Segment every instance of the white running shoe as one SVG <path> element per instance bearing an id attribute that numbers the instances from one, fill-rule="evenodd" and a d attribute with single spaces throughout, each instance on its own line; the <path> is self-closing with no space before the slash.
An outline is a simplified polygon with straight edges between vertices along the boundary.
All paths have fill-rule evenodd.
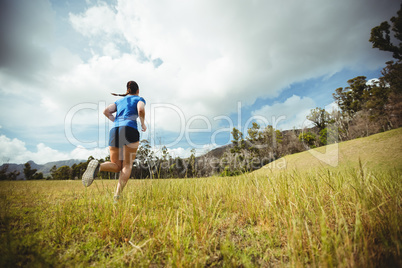
<path id="1" fill-rule="evenodd" d="M 87 168 L 82 177 L 82 182 L 85 187 L 87 187 L 91 185 L 96 176 L 99 172 L 99 169 L 100 165 L 98 160 L 91 160 L 88 165 Z"/>

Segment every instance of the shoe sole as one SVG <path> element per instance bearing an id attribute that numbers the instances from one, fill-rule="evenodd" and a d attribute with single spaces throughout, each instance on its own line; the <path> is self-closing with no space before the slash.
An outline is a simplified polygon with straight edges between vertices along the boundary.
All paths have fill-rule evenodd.
<path id="1" fill-rule="evenodd" d="M 96 160 L 91 160 L 88 165 L 87 168 L 82 177 L 82 182 L 85 187 L 87 187 L 91 185 L 94 180 L 96 175 L 95 173 L 99 164 L 100 163 Z"/>

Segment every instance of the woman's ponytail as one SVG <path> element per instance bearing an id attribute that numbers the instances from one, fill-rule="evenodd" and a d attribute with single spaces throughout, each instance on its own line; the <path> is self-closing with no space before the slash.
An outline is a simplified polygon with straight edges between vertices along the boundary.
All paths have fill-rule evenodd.
<path id="1" fill-rule="evenodd" d="M 113 96 L 117 96 L 124 97 L 128 95 L 128 93 L 123 94 L 111 93 Z"/>
<path id="2" fill-rule="evenodd" d="M 136 94 L 139 88 L 137 83 L 134 81 L 129 81 L 127 84 L 127 93 L 123 94 L 111 93 L 112 95 L 117 96 L 124 97 L 128 95 L 129 94 Z"/>

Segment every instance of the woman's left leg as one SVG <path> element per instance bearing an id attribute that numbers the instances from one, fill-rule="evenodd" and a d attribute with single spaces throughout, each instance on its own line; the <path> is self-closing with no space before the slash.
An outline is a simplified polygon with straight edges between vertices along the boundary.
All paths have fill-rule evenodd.
<path id="1" fill-rule="evenodd" d="M 110 156 L 110 161 L 100 164 L 100 171 L 113 172 L 120 172 L 122 168 L 122 160 L 119 159 L 120 151 L 122 148 L 115 147 L 109 146 Z"/>

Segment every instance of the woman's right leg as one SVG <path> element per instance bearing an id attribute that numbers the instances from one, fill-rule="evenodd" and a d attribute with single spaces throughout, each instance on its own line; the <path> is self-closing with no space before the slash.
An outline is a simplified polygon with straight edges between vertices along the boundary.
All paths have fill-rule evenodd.
<path id="1" fill-rule="evenodd" d="M 119 150 L 122 150 L 122 148 L 120 149 L 117 147 L 115 147 L 109 146 L 110 156 L 110 160 L 112 161 L 105 162 L 100 165 L 100 171 L 115 172 L 120 172 L 122 169 L 122 160 L 119 159 L 119 154 L 120 154 Z"/>
<path id="2" fill-rule="evenodd" d="M 119 179 L 115 195 L 118 198 L 127 183 L 128 180 L 130 176 L 134 161 L 136 157 L 136 153 L 139 146 L 139 142 L 135 142 L 124 146 L 123 149 L 124 160 L 122 162 L 122 169 L 120 173 Z"/>

